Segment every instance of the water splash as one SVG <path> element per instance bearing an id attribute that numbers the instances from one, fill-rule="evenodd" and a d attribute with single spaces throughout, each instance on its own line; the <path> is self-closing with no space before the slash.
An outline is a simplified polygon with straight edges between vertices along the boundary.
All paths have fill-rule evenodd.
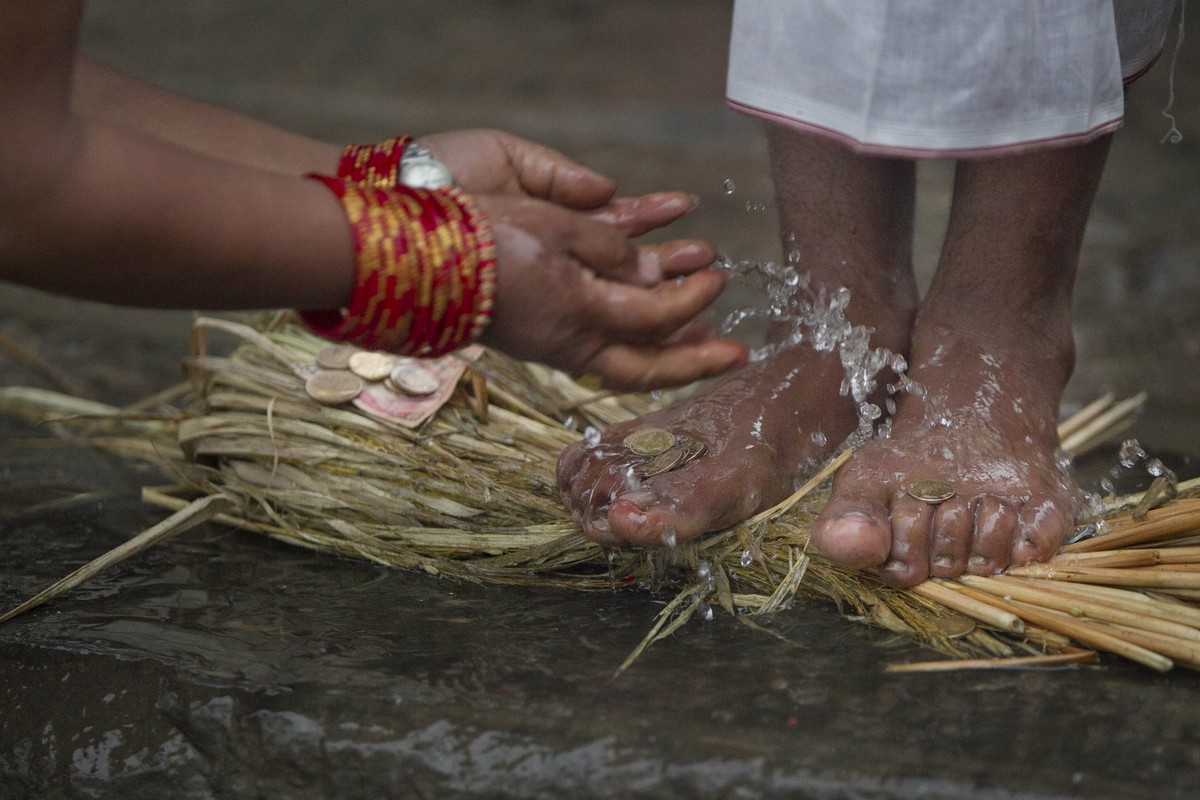
<path id="1" fill-rule="evenodd" d="M 732 195 L 736 190 L 736 183 L 730 178 L 726 178 L 723 182 L 723 193 L 726 195 Z"/>
<path id="2" fill-rule="evenodd" d="M 903 355 L 870 344 L 875 328 L 851 323 L 846 316 L 852 294 L 847 287 L 812 286 L 810 275 L 797 270 L 801 254 L 789 247 L 786 265 L 770 261 L 736 261 L 722 255 L 716 265 L 730 273 L 730 279 L 765 294 L 766 303 L 735 309 L 727 315 L 720 328 L 726 336 L 751 320 L 764 320 L 772 324 L 773 342 L 752 350 L 751 361 L 761 361 L 785 349 L 806 343 L 818 352 L 837 352 L 844 374 L 839 393 L 851 399 L 859 415 L 859 423 L 855 438 L 858 443 L 873 437 L 877 424 L 884 424 L 884 410 L 868 400 L 879 388 L 879 376 L 887 371 L 895 375 L 895 381 L 887 385 L 888 393 L 893 395 L 903 391 L 924 399 L 928 393 L 907 375 L 908 365 Z M 890 398 L 886 405 L 887 415 L 895 414 L 896 404 Z"/>
<path id="3" fill-rule="evenodd" d="M 1145 460 L 1147 456 L 1147 452 L 1142 448 L 1137 439 L 1128 439 L 1121 443 L 1118 455 L 1119 464 L 1126 468 L 1131 468 L 1141 461 Z"/>
<path id="4" fill-rule="evenodd" d="M 599 430 L 589 425 L 584 432 L 584 438 L 585 446 L 590 449 L 593 449 L 599 446 L 601 439 L 601 434 Z"/>

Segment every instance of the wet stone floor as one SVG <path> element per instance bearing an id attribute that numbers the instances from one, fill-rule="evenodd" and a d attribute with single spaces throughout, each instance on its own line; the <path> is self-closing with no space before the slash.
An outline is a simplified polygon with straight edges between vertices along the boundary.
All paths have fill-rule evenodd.
<path id="1" fill-rule="evenodd" d="M 205 525 L 119 565 L 51 604 L 0 627 L 0 800 L 35 798 L 828 798 L 832 799 L 1193 798 L 1200 783 L 1200 677 L 1186 670 L 1160 675 L 1112 659 L 1087 668 L 894 676 L 884 666 L 933 656 L 884 632 L 847 621 L 825 604 L 805 604 L 774 616 L 760 632 L 723 616 L 690 623 L 614 680 L 613 672 L 648 630 L 664 599 L 638 590 L 596 595 L 455 583 L 315 554 Z M 730 2 L 723 0 L 465 0 L 461 3 L 222 0 L 190 4 L 100 0 L 91 3 L 82 34 L 85 50 L 152 80 L 335 141 L 370 141 L 397 133 L 492 124 L 545 142 L 616 177 L 627 192 L 678 186 L 701 196 L 701 208 L 674 233 L 707 236 L 734 258 L 777 258 L 778 246 L 762 134 L 721 105 Z M 1187 475 L 1200 449 L 1200 37 L 1191 21 L 1174 85 L 1182 144 L 1160 146 L 1168 94 L 1166 60 L 1130 91 L 1127 128 L 1118 135 L 1088 232 L 1075 311 L 1080 362 L 1064 403 L 1069 410 L 1105 392 L 1150 392 L 1150 405 L 1131 433 L 1152 453 Z M 156 470 L 54 440 L 47 427 L 0 419 L 0 606 L 6 608 L 162 518 L 138 501 L 139 486 L 163 482 Z M 137 400 L 178 381 L 190 314 L 131 311 L 57 299 L 5 285 L 0 288 L 0 334 L 51 363 L 95 398 L 119 405 Z M 933 162 L 921 168 L 917 267 L 927 280 L 949 191 L 950 166 Z M 50 386 L 35 369 L 0 353 L 0 385 Z M 1115 462 L 1110 452 L 1080 466 L 1087 487 Z M 735 286 L 722 302 L 727 309 L 746 301 Z"/>

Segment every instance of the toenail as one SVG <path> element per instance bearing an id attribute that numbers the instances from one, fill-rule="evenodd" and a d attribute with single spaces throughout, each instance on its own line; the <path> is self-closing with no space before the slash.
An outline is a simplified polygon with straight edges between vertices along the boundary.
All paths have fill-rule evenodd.
<path id="1" fill-rule="evenodd" d="M 906 569 L 907 565 L 906 563 L 896 559 L 891 559 L 884 564 L 882 568 L 883 570 L 900 571 Z"/>
<path id="2" fill-rule="evenodd" d="M 611 532 L 611 527 L 606 517 L 600 517 L 592 519 L 590 526 L 594 531 L 606 533 Z"/>
<path id="3" fill-rule="evenodd" d="M 952 567 L 954 563 L 952 558 L 943 556 L 933 558 L 933 566 L 941 568 L 948 568 Z"/>
<path id="4" fill-rule="evenodd" d="M 989 563 L 990 559 L 986 557 L 977 555 L 970 558 L 970 564 L 973 566 L 983 566 Z"/>

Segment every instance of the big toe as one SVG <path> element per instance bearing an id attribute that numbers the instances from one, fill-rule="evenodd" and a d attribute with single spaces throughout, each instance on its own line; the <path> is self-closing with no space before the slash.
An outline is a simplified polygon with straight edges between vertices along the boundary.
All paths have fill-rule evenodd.
<path id="1" fill-rule="evenodd" d="M 861 569 L 878 566 L 886 562 L 891 551 L 892 535 L 887 509 L 881 505 L 870 504 L 860 500 L 850 501 L 840 501 L 835 498 L 826 507 L 817 519 L 812 532 L 811 542 L 816 550 L 831 560 L 844 566 Z"/>

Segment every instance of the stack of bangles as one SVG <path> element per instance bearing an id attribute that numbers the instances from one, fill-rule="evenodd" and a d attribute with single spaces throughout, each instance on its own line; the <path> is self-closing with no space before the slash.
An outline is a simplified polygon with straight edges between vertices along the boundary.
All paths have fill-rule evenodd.
<path id="1" fill-rule="evenodd" d="M 407 187 L 400 182 L 400 160 L 411 139 L 399 137 L 374 145 L 351 145 L 343 152 L 336 178 L 322 175 L 307 176 L 323 183 L 339 198 L 352 230 L 356 259 L 356 282 L 347 308 L 338 310 L 298 312 L 302 321 L 319 336 L 369 349 L 430 358 L 450 352 L 479 337 L 491 319 L 496 281 L 495 247 L 489 226 L 469 196 L 454 188 L 422 189 Z"/>

